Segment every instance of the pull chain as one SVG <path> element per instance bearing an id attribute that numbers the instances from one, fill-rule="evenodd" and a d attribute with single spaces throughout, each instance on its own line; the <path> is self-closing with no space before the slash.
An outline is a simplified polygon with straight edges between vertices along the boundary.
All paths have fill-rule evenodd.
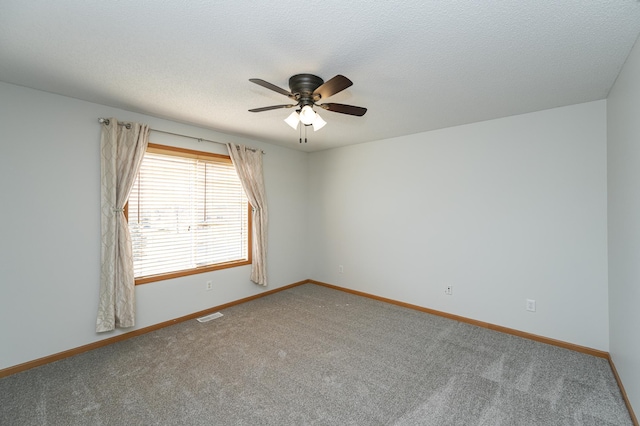
<path id="1" fill-rule="evenodd" d="M 300 124 L 299 130 L 300 134 L 299 139 L 299 143 L 302 143 L 302 129 L 304 126 L 304 143 L 307 143 L 307 129 L 308 125 Z"/>

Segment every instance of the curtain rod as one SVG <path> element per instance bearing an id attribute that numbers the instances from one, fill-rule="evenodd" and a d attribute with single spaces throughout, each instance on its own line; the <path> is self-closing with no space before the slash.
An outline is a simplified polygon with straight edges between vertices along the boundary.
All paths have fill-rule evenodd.
<path id="1" fill-rule="evenodd" d="M 167 134 L 190 139 L 196 140 L 199 142 L 207 142 L 221 144 L 226 146 L 226 143 L 200 138 L 195 137 L 171 132 L 150 128 L 150 131 Z M 110 120 L 105 118 L 98 118 L 99 123 L 108 125 L 110 122 Z M 118 125 L 124 126 L 128 129 L 132 128 L 131 127 L 131 123 L 118 122 Z M 247 148 L 247 149 L 255 152 L 260 151 L 263 155 L 265 152 L 257 149 L 251 148 Z"/>

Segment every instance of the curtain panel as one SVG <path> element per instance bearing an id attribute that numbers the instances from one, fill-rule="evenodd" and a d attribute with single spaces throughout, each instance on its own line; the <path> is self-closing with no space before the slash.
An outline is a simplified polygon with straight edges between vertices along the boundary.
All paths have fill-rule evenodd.
<path id="1" fill-rule="evenodd" d="M 267 248 L 267 235 L 268 215 L 262 164 L 262 151 L 249 148 L 243 145 L 235 145 L 228 142 L 227 147 L 231 158 L 248 199 L 252 207 L 253 240 L 252 249 L 252 269 L 250 278 L 255 284 L 267 286 L 267 270 L 266 266 Z"/>
<path id="2" fill-rule="evenodd" d="M 124 213 L 124 208 L 147 147 L 150 129 L 148 125 L 136 123 L 119 124 L 115 118 L 111 118 L 102 125 L 101 147 L 101 272 L 98 311 L 96 325 L 96 332 L 103 332 L 121 328 L 131 327 L 135 325 L 135 289 L 131 241 L 127 222 Z"/>

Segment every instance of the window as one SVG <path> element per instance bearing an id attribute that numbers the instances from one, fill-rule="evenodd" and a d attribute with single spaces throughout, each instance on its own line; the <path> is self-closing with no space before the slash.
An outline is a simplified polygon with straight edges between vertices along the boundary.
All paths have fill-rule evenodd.
<path id="1" fill-rule="evenodd" d="M 157 145 L 149 144 L 128 201 L 126 213 L 132 240 L 134 273 L 137 284 L 252 263 L 250 253 L 251 229 L 249 204 L 234 167 L 228 156 L 207 153 Z"/>

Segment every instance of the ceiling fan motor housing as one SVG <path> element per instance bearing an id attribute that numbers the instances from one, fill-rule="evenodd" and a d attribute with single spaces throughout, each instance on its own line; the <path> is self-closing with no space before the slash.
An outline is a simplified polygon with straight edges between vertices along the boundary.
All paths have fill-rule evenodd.
<path id="1" fill-rule="evenodd" d="M 321 96 L 316 95 L 318 99 L 314 99 L 313 92 L 324 83 L 323 79 L 317 76 L 310 74 L 299 74 L 292 76 L 289 80 L 289 84 L 290 90 L 296 97 L 299 102 L 300 107 L 307 105 L 313 105 L 315 101 L 319 100 Z"/>

